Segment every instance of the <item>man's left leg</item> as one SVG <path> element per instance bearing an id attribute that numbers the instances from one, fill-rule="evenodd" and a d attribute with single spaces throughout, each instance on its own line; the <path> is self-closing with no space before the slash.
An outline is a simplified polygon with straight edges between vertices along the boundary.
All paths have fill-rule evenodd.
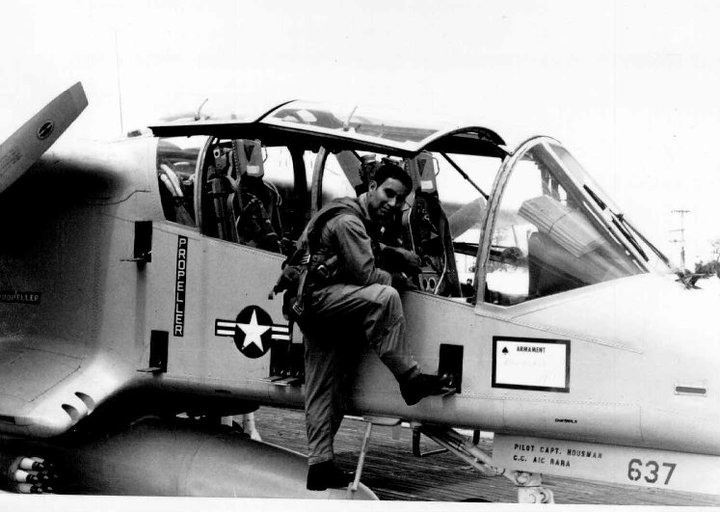
<path id="1" fill-rule="evenodd" d="M 313 310 L 319 317 L 338 322 L 343 322 L 347 326 L 362 324 L 364 337 L 398 381 L 403 398 L 408 405 L 413 405 L 426 396 L 439 393 L 451 380 L 448 376 L 427 375 L 423 373 L 414 357 L 409 343 L 405 335 L 405 321 L 401 300 L 398 291 L 388 285 L 375 284 L 364 286 L 340 284 L 329 286 L 313 294 Z"/>
<path id="2" fill-rule="evenodd" d="M 329 487 L 344 487 L 351 481 L 352 475 L 338 469 L 334 463 L 333 441 L 344 415 L 343 383 L 347 364 L 347 358 L 339 336 L 327 334 L 340 332 L 326 324 L 320 329 L 309 329 L 305 341 L 305 401 L 306 423 L 309 450 L 307 488 L 311 490 L 324 490 Z"/>
<path id="3" fill-rule="evenodd" d="M 369 342 L 384 363 L 392 372 L 399 384 L 402 397 L 407 405 L 413 405 L 428 396 L 440 393 L 444 387 L 451 383 L 451 376 L 447 375 L 438 376 L 422 373 L 413 356 L 408 342 L 405 335 L 405 321 L 400 296 L 394 288 L 384 285 L 373 285 L 367 288 L 371 299 L 366 323 Z"/>

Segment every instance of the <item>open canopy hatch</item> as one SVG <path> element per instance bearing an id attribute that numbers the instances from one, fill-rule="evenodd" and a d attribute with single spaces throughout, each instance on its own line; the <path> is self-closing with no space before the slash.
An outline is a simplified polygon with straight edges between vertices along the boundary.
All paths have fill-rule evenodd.
<path id="1" fill-rule="evenodd" d="M 505 144 L 502 138 L 492 130 L 477 126 L 466 126 L 432 125 L 427 122 L 396 116 L 383 117 L 369 109 L 358 107 L 345 107 L 301 101 L 292 101 L 279 105 L 253 121 L 239 120 L 207 120 L 150 126 L 154 134 L 161 137 L 208 135 L 231 139 L 260 138 L 266 146 L 290 144 L 308 148 L 323 146 L 330 150 L 336 149 L 370 151 L 412 158 L 423 150 L 450 153 L 485 156 L 502 158 L 508 154 L 501 146 Z"/>

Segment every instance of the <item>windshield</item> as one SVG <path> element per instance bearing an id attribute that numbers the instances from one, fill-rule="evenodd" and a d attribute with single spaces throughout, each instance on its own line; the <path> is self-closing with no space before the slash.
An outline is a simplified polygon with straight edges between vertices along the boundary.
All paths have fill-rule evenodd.
<path id="1" fill-rule="evenodd" d="M 491 241 L 490 259 L 486 271 L 488 300 L 497 304 L 508 305 L 589 285 L 645 272 L 648 264 L 639 241 L 630 242 L 634 230 L 622 224 L 622 219 L 613 219 L 620 227 L 610 228 L 610 221 L 597 211 L 597 205 L 590 203 L 586 194 L 575 184 L 589 182 L 583 170 L 565 149 L 547 139 L 541 139 L 536 143 L 531 145 L 518 156 L 503 191 Z"/>
<path id="2" fill-rule="evenodd" d="M 666 273 L 671 272 L 671 265 L 668 258 L 656 247 L 650 242 L 631 224 L 625 219 L 620 209 L 609 197 L 573 156 L 563 147 L 557 144 L 549 144 L 553 151 L 561 160 L 563 164 L 568 170 L 579 182 L 583 183 L 583 187 L 593 199 L 599 208 L 610 215 L 609 221 L 618 226 L 618 230 L 628 239 L 629 243 L 635 247 L 650 268 L 657 272 Z"/>

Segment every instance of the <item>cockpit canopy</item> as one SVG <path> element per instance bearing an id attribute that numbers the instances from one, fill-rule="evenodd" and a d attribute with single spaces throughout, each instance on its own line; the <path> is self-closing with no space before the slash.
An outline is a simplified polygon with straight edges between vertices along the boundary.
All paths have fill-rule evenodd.
<path id="1" fill-rule="evenodd" d="M 387 114 L 360 107 L 293 101 L 275 107 L 253 121 L 233 119 L 175 123 L 150 127 L 160 139 L 158 150 L 158 174 L 166 219 L 196 226 L 203 234 L 269 251 L 288 254 L 311 215 L 333 198 L 358 195 L 366 190 L 368 177 L 365 166 L 386 157 L 402 165 L 413 179 L 414 188 L 393 226 L 386 226 L 387 242 L 404 246 L 420 254 L 424 265 L 415 279 L 419 290 L 470 303 L 484 302 L 507 306 L 650 270 L 654 260 L 667 261 L 618 212 L 572 156 L 556 140 L 545 138 L 532 139 L 510 154 L 501 136 L 482 126 L 461 126 Z"/>
<path id="2" fill-rule="evenodd" d="M 254 121 L 226 120 L 172 123 L 150 127 L 154 134 L 161 137 L 201 135 L 212 135 L 222 138 L 247 138 L 261 135 L 265 146 L 286 145 L 297 145 L 315 148 L 322 146 L 332 150 L 370 151 L 407 157 L 416 155 L 423 150 L 503 158 L 508 153 L 502 148 L 504 141 L 494 131 L 478 126 L 455 126 L 445 123 L 435 126 L 412 119 L 391 117 L 358 107 L 345 107 L 300 101 L 291 101 L 274 108 Z"/>

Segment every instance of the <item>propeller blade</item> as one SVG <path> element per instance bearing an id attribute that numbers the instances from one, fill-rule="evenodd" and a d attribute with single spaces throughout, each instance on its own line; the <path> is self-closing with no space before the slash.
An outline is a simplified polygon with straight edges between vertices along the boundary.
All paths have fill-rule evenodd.
<path id="1" fill-rule="evenodd" d="M 36 114 L 0 145 L 0 194 L 26 172 L 75 120 L 88 104 L 82 84 L 78 82 L 55 98 Z"/>

